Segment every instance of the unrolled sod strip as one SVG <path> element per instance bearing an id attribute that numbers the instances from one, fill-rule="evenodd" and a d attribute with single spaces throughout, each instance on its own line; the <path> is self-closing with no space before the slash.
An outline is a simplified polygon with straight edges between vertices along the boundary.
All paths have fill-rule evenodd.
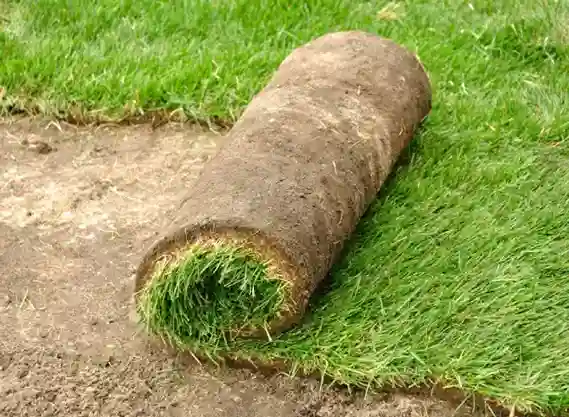
<path id="1" fill-rule="evenodd" d="M 282 63 L 268 84 L 252 101 L 231 131 L 225 145 L 208 164 L 181 204 L 171 228 L 144 256 L 136 275 L 136 299 L 139 316 L 149 330 L 178 345 L 207 347 L 238 337 L 272 337 L 298 322 L 306 309 L 310 295 L 325 277 L 368 206 L 372 202 L 401 152 L 411 140 L 415 130 L 431 109 L 431 92 L 429 80 L 419 60 L 410 52 L 392 41 L 367 33 L 351 31 L 325 35 L 293 51 Z"/>

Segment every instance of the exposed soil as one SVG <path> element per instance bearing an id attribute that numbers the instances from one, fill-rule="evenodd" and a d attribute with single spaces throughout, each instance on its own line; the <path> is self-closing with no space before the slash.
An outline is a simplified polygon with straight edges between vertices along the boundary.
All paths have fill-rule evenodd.
<path id="1" fill-rule="evenodd" d="M 150 126 L 81 128 L 39 121 L 22 120 L 0 121 L 0 416 L 236 416 L 310 417 L 439 416 L 470 415 L 472 410 L 427 397 L 416 397 L 397 394 L 376 396 L 350 395 L 337 389 L 321 388 L 317 382 L 277 376 L 268 378 L 247 371 L 220 369 L 188 363 L 159 349 L 138 332 L 132 312 L 133 272 L 143 252 L 169 222 L 182 196 L 195 180 L 204 164 L 224 139 L 220 134 L 206 133 L 181 125 L 168 125 L 154 131 Z"/>

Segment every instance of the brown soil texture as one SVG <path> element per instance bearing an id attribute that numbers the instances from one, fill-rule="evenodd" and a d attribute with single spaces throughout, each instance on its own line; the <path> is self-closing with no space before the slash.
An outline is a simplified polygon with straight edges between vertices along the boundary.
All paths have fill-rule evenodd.
<path id="1" fill-rule="evenodd" d="M 365 211 L 388 176 L 400 153 L 410 143 L 416 129 L 431 109 L 431 90 L 428 77 L 418 59 L 409 51 L 390 40 L 363 32 L 353 31 L 328 34 L 294 50 L 282 63 L 266 87 L 253 99 L 229 134 L 227 143 L 205 167 L 203 173 L 184 199 L 169 232 L 150 249 L 137 273 L 137 293 L 153 275 L 156 262 L 200 240 L 243 240 L 279 272 L 275 275 L 289 284 L 281 314 L 266 327 L 246 330 L 247 335 L 253 334 L 266 337 L 267 327 L 272 335 L 288 328 L 300 319 L 306 308 L 311 294 L 326 275 Z"/>
<path id="2" fill-rule="evenodd" d="M 246 371 L 213 368 L 189 363 L 158 348 L 139 334 L 132 316 L 133 271 L 145 248 L 171 219 L 181 197 L 196 178 L 204 163 L 224 140 L 223 136 L 196 131 L 186 126 L 167 125 L 155 131 L 148 126 L 79 128 L 42 121 L 0 121 L 0 417 L 80 416 L 291 417 L 367 417 L 424 416 L 443 417 L 473 415 L 471 408 L 448 403 L 426 396 L 348 394 L 343 390 L 320 386 L 319 382 L 280 376 L 266 377 Z"/>

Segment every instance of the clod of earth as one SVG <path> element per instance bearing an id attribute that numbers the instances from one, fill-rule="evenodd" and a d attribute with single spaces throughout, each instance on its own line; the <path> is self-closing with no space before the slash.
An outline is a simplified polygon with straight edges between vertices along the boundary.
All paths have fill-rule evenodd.
<path id="1" fill-rule="evenodd" d="M 363 214 L 378 192 L 401 152 L 411 140 L 415 130 L 431 109 L 431 90 L 428 77 L 422 65 L 412 53 L 393 42 L 368 33 L 353 31 L 325 35 L 293 51 L 282 63 L 267 86 L 255 97 L 232 130 L 228 142 L 209 163 L 180 206 L 170 231 L 152 246 L 141 262 L 136 276 L 136 297 L 139 316 L 149 331 L 178 346 L 205 351 L 238 337 L 270 338 L 299 321 L 306 309 L 311 294 L 324 278 Z"/>

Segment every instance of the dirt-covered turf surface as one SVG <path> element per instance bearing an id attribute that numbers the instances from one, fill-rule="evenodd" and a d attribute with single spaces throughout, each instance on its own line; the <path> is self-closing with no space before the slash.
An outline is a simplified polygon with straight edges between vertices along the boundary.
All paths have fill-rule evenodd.
<path id="1" fill-rule="evenodd" d="M 400 395 L 366 396 L 362 393 L 353 395 L 323 387 L 317 381 L 293 380 L 283 376 L 266 378 L 254 373 L 201 367 L 187 360 L 171 356 L 139 335 L 132 314 L 133 267 L 138 260 L 144 245 L 160 231 L 185 184 L 191 182 L 224 137 L 179 126 L 170 126 L 153 131 L 147 126 L 125 128 L 101 127 L 97 129 L 75 128 L 68 126 L 21 120 L 15 123 L 0 122 L 0 309 L 0 413 L 1 417 L 80 416 L 104 416 L 273 417 L 368 417 L 423 416 L 444 417 L 470 415 L 472 409 L 465 405 L 447 403 L 431 398 Z"/>

